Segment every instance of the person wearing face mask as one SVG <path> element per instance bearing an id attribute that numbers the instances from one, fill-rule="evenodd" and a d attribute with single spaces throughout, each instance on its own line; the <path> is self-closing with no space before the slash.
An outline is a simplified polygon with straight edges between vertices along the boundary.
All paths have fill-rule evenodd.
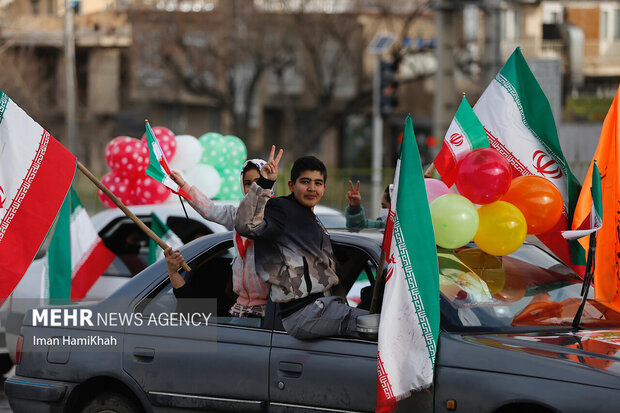
<path id="1" fill-rule="evenodd" d="M 349 204 L 345 210 L 346 224 L 347 229 L 354 230 L 359 230 L 365 228 L 384 228 L 389 212 L 391 200 L 390 193 L 390 186 L 386 187 L 382 199 L 381 204 L 380 217 L 375 220 L 367 219 L 365 213 L 363 206 L 361 204 L 360 183 L 359 179 L 354 187 L 353 183 L 349 179 L 350 190 L 347 192 L 346 197 Z"/>

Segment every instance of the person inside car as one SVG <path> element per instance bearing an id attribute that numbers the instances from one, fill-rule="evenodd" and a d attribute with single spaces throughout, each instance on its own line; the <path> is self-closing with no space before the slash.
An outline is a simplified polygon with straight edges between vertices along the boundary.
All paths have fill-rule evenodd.
<path id="1" fill-rule="evenodd" d="M 340 283 L 335 270 L 336 263 L 329 235 L 312 210 L 323 197 L 328 172 L 320 160 L 312 156 L 304 156 L 294 162 L 288 184 L 291 194 L 287 196 L 271 198 L 271 189 L 277 176 L 279 156 L 274 160 L 274 147 L 269 160 L 261 169 L 261 176 L 251 187 L 248 193 L 240 203 L 236 219 L 235 228 L 239 234 L 255 240 L 256 270 L 260 277 L 269 283 L 271 299 L 278 304 L 284 327 L 287 333 L 299 339 L 306 339 L 329 336 L 339 336 L 359 337 L 356 331 L 357 317 L 368 313 L 364 310 L 349 307 L 342 296 L 331 296 L 331 289 Z"/>
<path id="2" fill-rule="evenodd" d="M 234 317 L 264 317 L 267 301 L 268 287 L 264 281 L 256 274 L 254 262 L 254 246 L 252 241 L 234 232 L 233 238 L 235 255 L 233 259 L 232 270 L 232 285 L 234 293 L 238 295 L 237 299 L 228 312 Z M 190 205 L 204 218 L 222 225 L 229 229 L 233 229 L 237 208 L 232 205 L 217 205 L 195 187 L 186 182 L 178 171 L 171 171 L 171 177 L 191 198 Z M 171 282 L 174 288 L 174 293 L 177 298 L 193 298 L 194 292 L 177 271 L 183 258 L 180 253 L 169 248 L 164 253 L 167 263 Z M 241 185 L 244 196 L 248 191 L 251 185 L 259 179 L 261 167 L 267 162 L 261 159 L 250 159 L 243 164 L 241 172 Z"/>
<path id="3" fill-rule="evenodd" d="M 381 204 L 380 217 L 375 220 L 369 219 L 366 218 L 365 211 L 362 205 L 362 200 L 360 190 L 360 181 L 358 180 L 355 187 L 350 179 L 349 180 L 350 190 L 347 192 L 346 197 L 348 204 L 345 210 L 346 224 L 346 228 L 352 230 L 359 230 L 365 228 L 384 228 L 389 212 L 391 200 L 390 193 L 390 185 L 386 187 L 382 197 Z"/>

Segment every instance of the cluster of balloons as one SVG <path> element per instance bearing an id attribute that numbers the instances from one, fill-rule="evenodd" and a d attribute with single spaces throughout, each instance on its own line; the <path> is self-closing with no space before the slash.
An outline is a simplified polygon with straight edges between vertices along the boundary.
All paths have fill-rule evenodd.
<path id="1" fill-rule="evenodd" d="M 198 139 L 190 135 L 175 135 L 170 129 L 159 126 L 152 129 L 172 169 L 180 171 L 186 180 L 210 198 L 233 200 L 241 199 L 240 177 L 240 169 L 247 156 L 245 144 L 239 138 L 232 136 L 223 136 L 217 133 L 207 133 Z M 151 178 L 145 173 L 150 161 L 145 133 L 141 140 L 127 136 L 119 136 L 109 142 L 105 151 L 105 159 L 111 171 L 103 176 L 101 180 L 125 205 L 137 205 L 161 203 L 167 200 L 176 198 L 167 187 Z M 98 197 L 104 205 L 111 208 L 116 206 L 102 191 L 98 190 Z"/>
<path id="2" fill-rule="evenodd" d="M 425 183 L 435 232 L 436 242 L 440 247 L 451 249 L 458 248 L 473 240 L 481 250 L 489 254 L 499 256 L 510 254 L 518 249 L 524 241 L 527 234 L 541 234 L 553 228 L 561 217 L 563 207 L 562 196 L 554 184 L 544 178 L 536 176 L 521 176 L 513 179 L 510 166 L 500 153 L 491 148 L 481 148 L 468 153 L 457 165 L 456 187 L 458 194 L 446 186 L 442 181 L 426 178 Z"/>

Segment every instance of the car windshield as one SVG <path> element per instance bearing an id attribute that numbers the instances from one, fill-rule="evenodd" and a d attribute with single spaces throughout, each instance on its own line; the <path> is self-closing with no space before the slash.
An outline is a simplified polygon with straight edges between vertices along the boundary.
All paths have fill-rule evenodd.
<path id="1" fill-rule="evenodd" d="M 525 244 L 516 252 L 508 256 L 498 257 L 487 254 L 471 245 L 457 250 L 438 250 L 440 274 L 440 290 L 442 294 L 442 327 L 450 331 L 489 331 L 506 332 L 558 327 L 570 327 L 581 302 L 582 279 L 569 268 L 536 246 Z M 591 286 L 580 323 L 586 328 L 620 327 L 620 314 L 594 299 L 594 290 Z"/>

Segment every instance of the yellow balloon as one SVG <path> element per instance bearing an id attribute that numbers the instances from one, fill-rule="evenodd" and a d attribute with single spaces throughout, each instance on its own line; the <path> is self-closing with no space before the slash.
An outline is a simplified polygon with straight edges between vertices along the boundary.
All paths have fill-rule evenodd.
<path id="1" fill-rule="evenodd" d="M 506 279 L 506 275 L 502 265 L 502 263 L 498 257 L 488 254 L 477 248 L 470 248 L 468 249 L 463 249 L 457 252 L 457 257 L 476 273 L 481 278 L 486 282 L 491 294 L 495 294 L 503 289 Z"/>
<path id="2" fill-rule="evenodd" d="M 489 254 L 499 256 L 507 255 L 517 250 L 523 243 L 526 237 L 527 229 L 527 224 L 524 215 L 516 206 L 504 201 L 498 201 L 485 205 L 478 209 L 479 221 L 479 228 L 473 240 L 480 249 Z"/>

